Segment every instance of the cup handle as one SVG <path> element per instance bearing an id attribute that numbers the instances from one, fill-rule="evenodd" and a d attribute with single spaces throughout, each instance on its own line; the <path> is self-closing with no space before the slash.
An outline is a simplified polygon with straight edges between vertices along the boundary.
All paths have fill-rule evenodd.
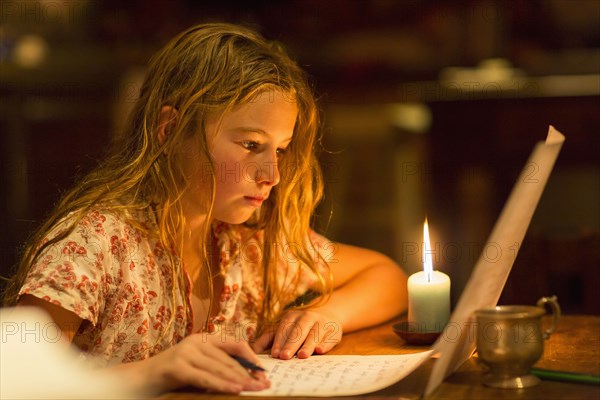
<path id="1" fill-rule="evenodd" d="M 555 330 L 558 324 L 559 320 L 561 316 L 561 310 L 560 306 L 557 301 L 557 297 L 555 295 L 550 297 L 543 297 L 538 300 L 537 305 L 538 307 L 545 308 L 546 305 L 549 305 L 552 311 L 553 319 L 550 328 L 546 330 L 543 334 L 543 339 L 548 339 Z"/>

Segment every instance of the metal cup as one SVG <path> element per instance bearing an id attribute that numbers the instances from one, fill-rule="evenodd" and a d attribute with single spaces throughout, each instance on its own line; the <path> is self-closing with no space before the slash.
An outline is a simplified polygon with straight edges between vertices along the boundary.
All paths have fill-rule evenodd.
<path id="1" fill-rule="evenodd" d="M 561 312 L 556 296 L 541 298 L 537 303 L 537 307 L 519 305 L 503 306 L 475 311 L 477 322 L 477 351 L 480 359 L 489 369 L 483 380 L 484 384 L 491 387 L 513 389 L 533 386 L 539 383 L 539 379 L 530 374 L 530 369 L 541 356 L 543 352 L 543 341 L 549 337 L 556 328 Z M 550 305 L 553 315 L 551 327 L 542 333 L 541 318 L 546 312 L 545 308 L 546 304 Z"/>

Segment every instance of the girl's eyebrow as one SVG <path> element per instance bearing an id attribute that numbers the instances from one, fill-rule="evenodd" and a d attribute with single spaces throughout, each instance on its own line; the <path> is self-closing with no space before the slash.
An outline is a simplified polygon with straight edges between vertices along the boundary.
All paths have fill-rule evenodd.
<path id="1" fill-rule="evenodd" d="M 269 137 L 271 136 L 261 128 L 255 127 L 239 126 L 241 127 L 236 127 L 232 129 L 235 132 L 243 133 L 246 132 L 251 132 L 256 133 L 262 136 Z M 283 142 L 287 142 L 292 140 L 292 136 L 289 137 L 283 140 Z"/>

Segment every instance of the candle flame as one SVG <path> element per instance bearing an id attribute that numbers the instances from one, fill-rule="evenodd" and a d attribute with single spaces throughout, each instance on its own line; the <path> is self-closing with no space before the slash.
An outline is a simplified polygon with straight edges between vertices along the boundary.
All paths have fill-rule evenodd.
<path id="1" fill-rule="evenodd" d="M 429 236 L 428 222 L 426 217 L 424 224 L 424 229 L 423 238 L 424 242 L 423 251 L 423 269 L 427 277 L 428 282 L 430 282 L 432 277 L 433 271 L 432 254 L 430 241 Z"/>

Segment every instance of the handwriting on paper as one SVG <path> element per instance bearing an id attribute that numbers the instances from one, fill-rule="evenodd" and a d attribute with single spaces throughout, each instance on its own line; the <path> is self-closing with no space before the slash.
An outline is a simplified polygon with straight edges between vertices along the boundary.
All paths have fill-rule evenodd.
<path id="1" fill-rule="evenodd" d="M 242 395 L 253 396 L 312 396 L 321 397 L 354 395 L 372 392 L 386 387 L 402 379 L 413 371 L 432 354 L 430 350 L 422 353 L 402 355 L 384 355 L 366 356 L 344 355 L 329 355 L 313 356 L 307 359 L 278 360 L 265 355 L 259 356 L 263 365 L 272 384 L 271 388 L 257 392 L 243 392 Z"/>

